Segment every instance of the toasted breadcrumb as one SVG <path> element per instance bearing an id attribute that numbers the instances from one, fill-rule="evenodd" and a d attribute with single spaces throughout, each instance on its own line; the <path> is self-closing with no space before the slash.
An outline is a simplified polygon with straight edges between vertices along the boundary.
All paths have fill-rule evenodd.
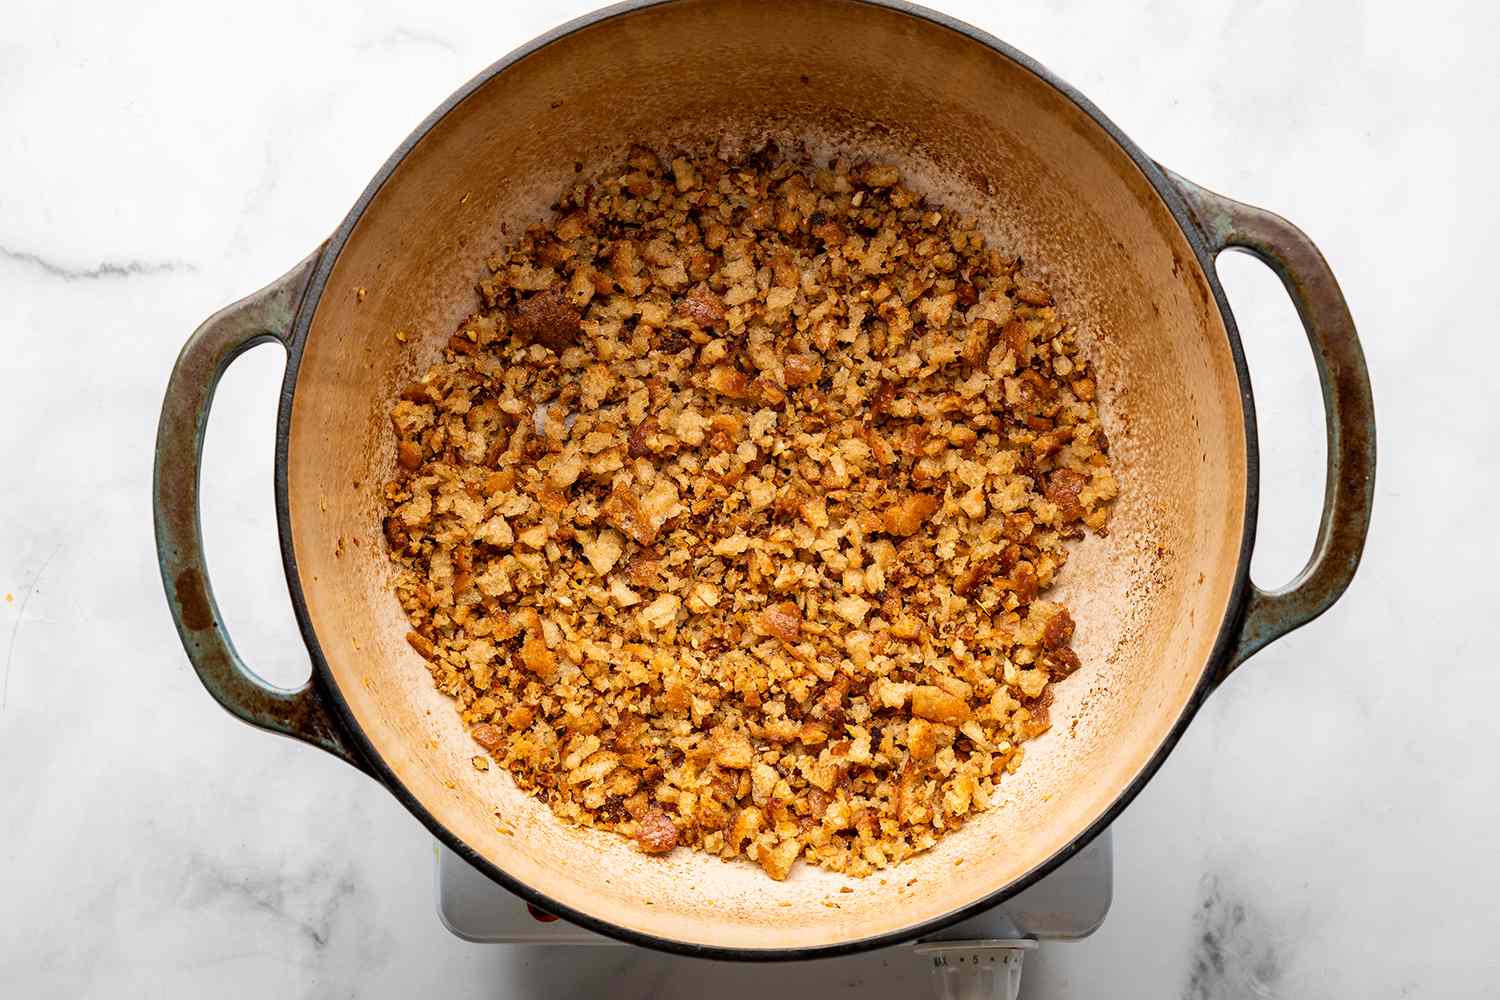
<path id="1" fill-rule="evenodd" d="M 483 304 L 449 340 L 444 358 L 392 405 L 397 477 L 384 486 L 385 534 L 397 570 L 395 592 L 411 623 L 408 637 L 487 755 L 567 821 L 619 832 L 653 855 L 681 846 L 753 861 L 778 880 L 799 860 L 860 877 L 919 853 L 987 805 L 1003 775 L 1020 767 L 1025 742 L 1048 729 L 1052 683 L 1080 667 L 1069 610 L 1044 598 L 1085 529 L 1103 532 L 1117 487 L 1095 405 L 1097 377 L 1046 288 L 988 245 L 975 226 L 906 189 L 896 168 L 881 164 L 808 166 L 769 147 L 738 161 L 704 153 L 633 150 L 624 164 L 562 192 L 555 217 L 492 258 L 478 287 Z"/>

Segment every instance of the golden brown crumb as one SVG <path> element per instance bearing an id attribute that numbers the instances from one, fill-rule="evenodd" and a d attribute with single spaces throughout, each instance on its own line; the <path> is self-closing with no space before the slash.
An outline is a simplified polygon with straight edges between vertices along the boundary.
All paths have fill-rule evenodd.
<path id="1" fill-rule="evenodd" d="M 499 750 L 505 742 L 503 732 L 494 726 L 482 724 L 471 729 L 471 734 L 475 741 L 491 752 Z"/>
<path id="2" fill-rule="evenodd" d="M 939 507 L 940 503 L 936 497 L 929 494 L 916 493 L 908 495 L 886 509 L 882 515 L 882 525 L 885 531 L 894 535 L 907 536 L 914 534 Z"/>
<path id="3" fill-rule="evenodd" d="M 1117 490 L 1095 404 L 1098 379 L 1046 288 L 986 244 L 974 223 L 924 201 L 886 164 L 801 165 L 769 148 L 739 161 L 678 151 L 668 161 L 637 147 L 624 164 L 562 192 L 557 215 L 490 259 L 479 289 L 483 305 L 448 339 L 444 357 L 392 404 L 396 478 L 383 486 L 384 528 L 411 643 L 485 751 L 517 781 L 565 820 L 629 835 L 648 854 L 688 848 L 751 860 L 779 880 L 800 860 L 860 877 L 919 853 L 988 805 L 1002 777 L 1020 767 L 1025 743 L 1050 727 L 1051 683 L 1080 668 L 1069 610 L 1044 598 L 1084 530 L 1103 531 Z"/>
<path id="4" fill-rule="evenodd" d="M 761 846 L 759 852 L 759 862 L 764 871 L 772 878 L 778 881 L 784 880 L 789 873 L 793 864 L 803 849 L 803 845 L 797 838 L 790 838 L 773 847 Z"/>

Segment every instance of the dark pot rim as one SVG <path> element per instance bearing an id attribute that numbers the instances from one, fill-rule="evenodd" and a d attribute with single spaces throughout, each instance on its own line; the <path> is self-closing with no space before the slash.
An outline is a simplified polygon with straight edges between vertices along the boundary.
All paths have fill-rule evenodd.
<path id="1" fill-rule="evenodd" d="M 463 85 L 417 126 L 380 168 L 323 249 L 294 321 L 278 415 L 275 449 L 275 503 L 283 562 L 295 615 L 311 657 L 315 677 L 373 774 L 437 839 L 478 870 L 525 901 L 587 929 L 629 943 L 679 955 L 734 961 L 783 961 L 837 957 L 916 940 L 996 906 L 1052 873 L 1104 831 L 1149 782 L 1174 748 L 1210 691 L 1234 641 L 1245 603 L 1258 508 L 1259 456 L 1251 385 L 1239 334 L 1212 261 L 1214 257 L 1181 195 L 1164 171 L 1082 94 L 1029 57 L 991 35 L 957 19 L 903 0 L 851 0 L 868 6 L 884 8 L 943 27 L 991 49 L 1024 68 L 1073 103 L 1107 133 L 1140 169 L 1171 213 L 1191 247 L 1223 320 L 1241 393 L 1247 454 L 1244 526 L 1231 593 L 1210 655 L 1178 719 L 1150 758 L 1105 811 L 1053 855 L 1014 882 L 954 911 L 895 931 L 836 944 L 802 948 L 746 948 L 703 945 L 640 932 L 605 921 L 545 896 L 491 863 L 439 822 L 401 782 L 359 725 L 331 674 L 311 621 L 302 589 L 290 529 L 287 465 L 290 422 L 301 359 L 315 310 L 337 259 L 363 213 L 406 156 L 450 111 L 497 75 L 546 46 L 583 29 L 674 0 L 627 0 L 571 20 L 509 53 Z"/>

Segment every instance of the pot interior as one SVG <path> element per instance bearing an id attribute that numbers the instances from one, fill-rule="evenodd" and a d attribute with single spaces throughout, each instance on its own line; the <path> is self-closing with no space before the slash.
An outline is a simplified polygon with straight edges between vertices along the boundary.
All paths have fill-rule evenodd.
<path id="1" fill-rule="evenodd" d="M 1027 875 L 1103 814 L 1159 748 L 1191 698 L 1229 604 L 1244 526 L 1247 461 L 1241 394 L 1223 320 L 1187 240 L 1144 174 L 1096 122 L 1029 69 L 955 29 L 898 10 L 839 0 L 691 0 L 607 17 L 530 53 L 468 94 L 410 150 L 360 216 L 315 307 L 291 404 L 287 467 L 291 537 L 308 614 L 333 680 L 383 761 L 424 809 L 486 859 L 547 897 L 620 927 L 687 945 L 748 949 L 829 947 L 904 930 L 977 901 Z M 758 868 L 680 849 L 664 859 L 646 858 L 620 837 L 566 828 L 497 769 L 480 773 L 456 713 L 405 641 L 405 618 L 389 591 L 378 490 L 395 468 L 387 410 L 397 388 L 425 369 L 477 299 L 474 284 L 485 257 L 546 211 L 579 162 L 595 170 L 638 140 L 660 148 L 709 138 L 750 142 L 767 135 L 900 165 L 913 186 L 980 220 L 994 246 L 1021 254 L 1050 287 L 1099 368 L 1101 405 L 1122 490 L 1107 537 L 1080 542 L 1055 593 L 1073 606 L 1084 668 L 1057 686 L 1052 731 L 1030 745 L 1022 770 L 1002 782 L 997 803 L 927 854 L 862 881 L 800 865 L 786 883 L 773 883 Z"/>

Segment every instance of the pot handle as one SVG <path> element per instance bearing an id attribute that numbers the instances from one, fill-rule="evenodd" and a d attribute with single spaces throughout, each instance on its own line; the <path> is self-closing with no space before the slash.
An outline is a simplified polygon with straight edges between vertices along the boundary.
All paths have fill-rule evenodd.
<path id="1" fill-rule="evenodd" d="M 187 655 L 205 688 L 225 709 L 247 723 L 315 745 L 368 772 L 368 768 L 333 713 L 315 676 L 296 689 L 279 688 L 261 679 L 242 661 L 224 627 L 207 573 L 200 519 L 199 491 L 202 451 L 208 416 L 216 386 L 231 363 L 249 348 L 269 340 L 288 345 L 295 314 L 321 252 L 321 247 L 278 280 L 210 317 L 192 334 L 179 355 L 168 382 L 158 430 L 153 477 L 153 505 L 158 559 L 168 603 Z"/>
<path id="2" fill-rule="evenodd" d="M 1167 170 L 1214 255 L 1235 248 L 1258 258 L 1277 274 L 1292 299 L 1310 341 L 1322 389 L 1327 425 L 1327 464 L 1325 498 L 1313 553 L 1301 572 L 1288 585 L 1270 592 L 1249 584 L 1238 636 L 1216 684 L 1262 647 L 1319 616 L 1339 598 L 1352 580 L 1361 558 L 1372 512 L 1376 463 L 1375 420 L 1371 384 L 1353 320 L 1334 275 L 1316 246 L 1295 226 L 1280 216 L 1209 191 Z"/>

